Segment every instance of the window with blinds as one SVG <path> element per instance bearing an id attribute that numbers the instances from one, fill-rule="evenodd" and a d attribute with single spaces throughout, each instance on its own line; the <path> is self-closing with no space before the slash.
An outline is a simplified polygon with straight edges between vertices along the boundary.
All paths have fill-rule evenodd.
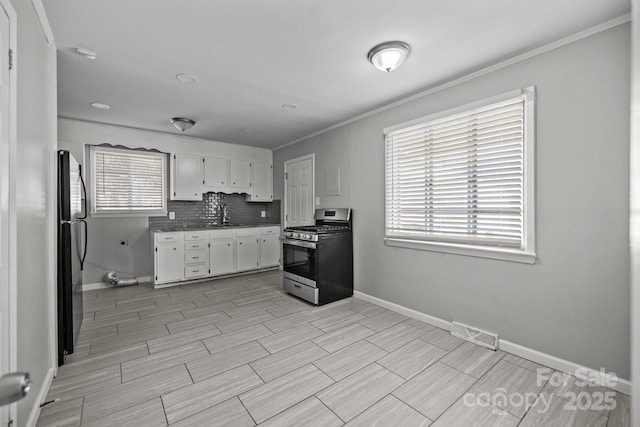
<path id="1" fill-rule="evenodd" d="M 159 153 L 101 147 L 91 147 L 93 196 L 92 205 L 92 213 L 97 214 L 159 214 L 166 213 L 166 198 L 165 193 L 166 171 L 166 155 Z"/>
<path id="2" fill-rule="evenodd" d="M 520 251 L 531 251 L 531 230 L 527 229 L 531 222 L 528 197 L 531 189 L 527 182 L 530 165 L 526 163 L 528 144 L 533 144 L 528 138 L 532 109 L 527 103 L 533 101 L 526 91 L 518 91 L 519 95 L 449 114 L 423 119 L 385 130 L 386 150 L 386 238 L 508 249 Z"/>

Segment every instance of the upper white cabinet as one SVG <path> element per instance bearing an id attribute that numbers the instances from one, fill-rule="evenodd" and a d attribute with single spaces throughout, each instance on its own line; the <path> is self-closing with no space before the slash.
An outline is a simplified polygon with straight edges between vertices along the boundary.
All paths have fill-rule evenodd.
<path id="1" fill-rule="evenodd" d="M 229 185 L 235 192 L 249 192 L 251 188 L 251 162 L 247 160 L 233 159 L 229 159 L 229 179 L 230 183 Z"/>
<path id="2" fill-rule="evenodd" d="M 171 184 L 170 193 L 170 200 L 202 200 L 202 173 L 203 157 L 198 155 L 192 154 L 176 153 L 171 156 L 170 169 L 170 180 Z"/>
<path id="3" fill-rule="evenodd" d="M 217 156 L 203 156 L 196 154 L 176 153 L 171 155 L 170 200 L 202 200 L 203 192 L 242 193 L 247 193 L 247 201 L 255 202 L 271 202 L 273 198 L 273 174 L 271 161 L 265 161 L 263 157 L 258 160 L 226 157 L 224 152 Z"/>
<path id="4" fill-rule="evenodd" d="M 252 162 L 251 169 L 251 178 L 252 186 L 251 191 L 247 196 L 247 201 L 254 201 L 269 202 L 273 201 L 273 172 L 271 163 L 261 162 L 255 161 L 257 162 Z"/>
<path id="5" fill-rule="evenodd" d="M 226 190 L 229 186 L 229 163 L 228 158 L 204 156 L 204 176 L 203 183 L 204 191 L 212 191 L 216 192 Z"/>

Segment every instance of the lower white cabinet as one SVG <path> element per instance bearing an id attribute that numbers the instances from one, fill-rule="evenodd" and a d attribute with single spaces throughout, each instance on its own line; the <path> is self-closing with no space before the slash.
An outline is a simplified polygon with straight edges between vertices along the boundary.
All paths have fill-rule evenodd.
<path id="1" fill-rule="evenodd" d="M 280 262 L 280 226 L 270 227 L 234 228 L 219 230 L 206 230 L 186 232 L 152 232 L 154 256 L 154 285 L 176 283 L 208 277 L 225 275 L 278 266 Z"/>
<path id="2" fill-rule="evenodd" d="M 183 253 L 182 233 L 162 233 L 165 235 L 154 234 L 154 252 L 153 256 L 154 262 L 154 284 L 161 284 L 179 281 L 182 279 L 183 269 L 184 264 Z"/>
<path id="3" fill-rule="evenodd" d="M 236 239 L 237 246 L 236 247 L 236 265 L 237 271 L 245 271 L 259 268 L 259 241 L 257 231 L 256 234 L 251 236 L 241 236 Z"/>
<path id="4" fill-rule="evenodd" d="M 260 253 L 259 266 L 262 268 L 280 265 L 280 237 L 278 234 L 274 235 L 266 234 L 268 235 L 260 235 Z"/>
<path id="5" fill-rule="evenodd" d="M 210 249 L 209 254 L 210 258 L 209 262 L 210 268 L 210 274 L 213 276 L 236 273 L 235 260 L 235 249 L 236 245 L 235 236 L 235 230 L 210 231 Z"/>

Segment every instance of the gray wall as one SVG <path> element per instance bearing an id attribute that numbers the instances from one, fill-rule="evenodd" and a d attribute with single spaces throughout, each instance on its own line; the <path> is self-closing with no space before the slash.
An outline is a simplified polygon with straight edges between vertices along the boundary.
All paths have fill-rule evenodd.
<path id="1" fill-rule="evenodd" d="M 51 112 L 48 103 L 51 92 L 54 88 L 50 86 L 49 73 L 50 67 L 48 43 L 31 1 L 23 0 L 13 2 L 18 16 L 17 75 L 17 174 L 16 178 L 17 228 L 17 369 L 23 371 L 29 371 L 34 383 L 29 395 L 18 404 L 17 426 L 25 425 L 32 409 L 40 403 L 36 401 L 48 371 L 53 368 L 52 355 L 56 345 L 52 340 L 51 330 L 56 327 L 51 317 L 55 304 L 56 279 L 50 273 L 56 269 L 50 263 L 56 259 L 50 255 L 55 252 L 55 242 L 49 232 L 49 227 L 55 219 L 55 211 L 50 212 L 47 207 L 56 194 L 50 192 L 50 163 L 55 147 L 55 141 L 50 141 Z"/>
<path id="2" fill-rule="evenodd" d="M 629 297 L 628 198 L 630 25 L 625 24 L 359 120 L 321 135 L 274 151 L 274 197 L 283 199 L 283 164 L 285 160 L 316 152 L 316 193 L 321 199 L 321 206 L 345 206 L 354 208 L 354 250 L 355 286 L 357 290 L 446 320 L 455 320 L 498 333 L 503 339 L 596 369 L 603 368 L 629 379 Z M 383 128 L 409 120 L 530 85 L 537 85 L 536 214 L 538 261 L 533 265 L 384 246 L 384 151 Z M 341 167 L 343 192 L 339 197 L 324 197 L 324 171 Z M 388 78 L 402 78 L 402 69 Z"/>

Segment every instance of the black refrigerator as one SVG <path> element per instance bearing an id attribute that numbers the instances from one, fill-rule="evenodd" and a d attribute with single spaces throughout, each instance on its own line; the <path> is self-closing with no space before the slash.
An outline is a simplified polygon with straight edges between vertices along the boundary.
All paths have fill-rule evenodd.
<path id="1" fill-rule="evenodd" d="M 83 319 L 82 274 L 87 245 L 86 200 L 86 190 L 82 176 L 81 167 L 69 152 L 61 150 L 58 154 L 58 262 L 57 293 L 58 315 L 58 364 L 63 365 L 65 355 L 73 353 Z"/>

